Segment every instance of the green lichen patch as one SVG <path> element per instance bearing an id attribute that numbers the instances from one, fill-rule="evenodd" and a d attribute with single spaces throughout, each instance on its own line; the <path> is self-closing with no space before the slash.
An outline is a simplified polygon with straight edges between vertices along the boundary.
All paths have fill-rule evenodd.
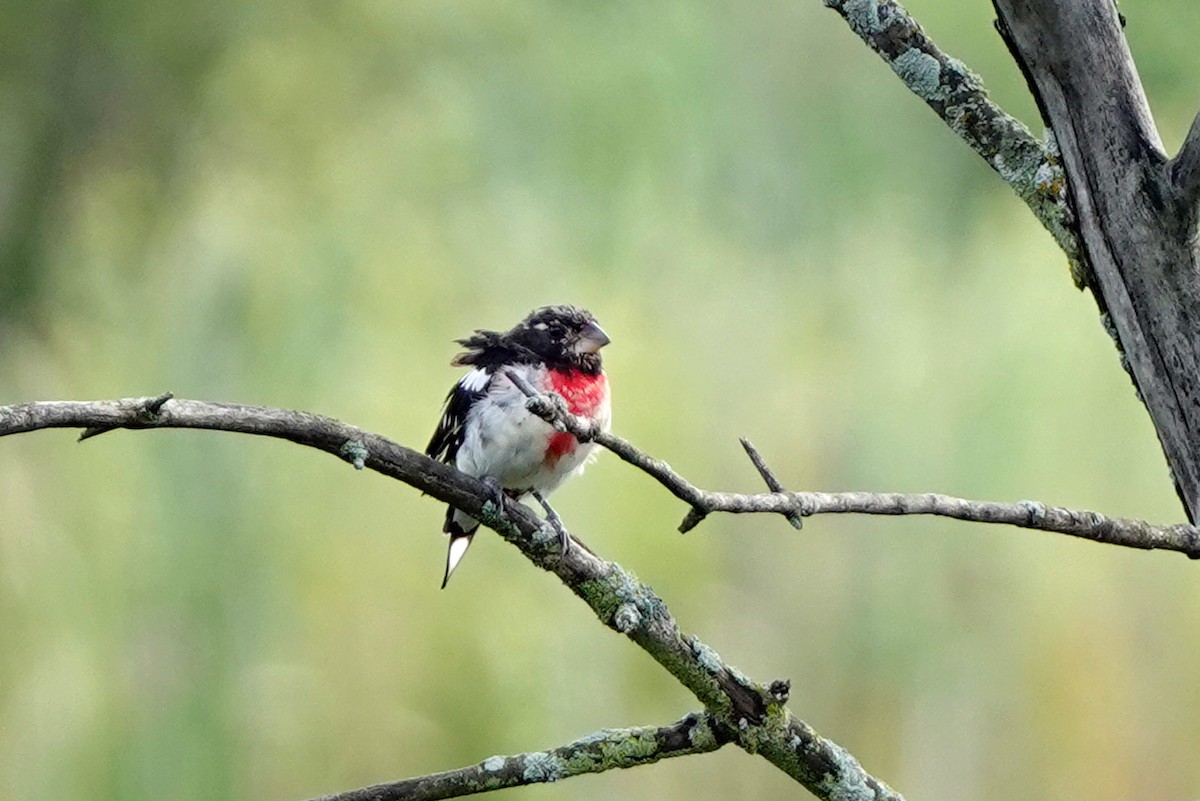
<path id="1" fill-rule="evenodd" d="M 544 522 L 532 533 L 531 542 L 535 545 L 543 548 L 548 546 L 553 542 L 558 542 L 559 538 L 558 534 L 549 523 Z"/>
<path id="2" fill-rule="evenodd" d="M 612 626 L 622 633 L 629 634 L 648 620 L 665 617 L 667 613 L 662 600 L 631 573 L 617 565 L 611 563 L 601 578 L 586 580 L 579 585 L 577 591 L 592 608 L 603 622 Z"/>
<path id="3" fill-rule="evenodd" d="M 912 47 L 891 61 L 893 69 L 912 92 L 928 102 L 945 102 L 949 95 L 948 89 L 941 84 L 941 66 L 936 57 Z"/>
<path id="4" fill-rule="evenodd" d="M 718 747 L 719 743 L 715 733 L 706 721 L 702 720 L 696 722 L 688 731 L 688 738 L 689 742 L 694 748 L 701 749 L 714 749 Z"/>
<path id="5" fill-rule="evenodd" d="M 563 761 L 558 757 L 552 754 L 536 753 L 527 756 L 522 774 L 523 779 L 528 782 L 553 782 L 563 778 L 567 775 Z"/>
<path id="6" fill-rule="evenodd" d="M 831 801 L 875 801 L 877 795 L 867 775 L 855 758 L 842 747 L 832 742 L 824 741 L 825 756 L 833 758 L 835 769 L 824 776 L 821 785 L 827 792 L 821 795 Z"/>
<path id="7" fill-rule="evenodd" d="M 491 500 L 487 500 L 483 504 L 477 517 L 480 523 L 495 530 L 507 539 L 516 534 L 516 529 L 505 515 L 503 509 Z"/>
<path id="8" fill-rule="evenodd" d="M 618 608 L 613 617 L 614 626 L 621 634 L 628 634 L 640 626 L 642 622 L 642 618 L 640 613 L 635 605 L 630 603 L 623 603 Z"/>
<path id="9" fill-rule="evenodd" d="M 640 730 L 631 736 L 627 732 L 623 737 L 607 739 L 600 744 L 600 751 L 603 763 L 615 767 L 630 766 L 643 763 L 648 759 L 657 755 L 659 751 L 659 744 L 653 733 L 648 730 Z"/>
<path id="10" fill-rule="evenodd" d="M 563 759 L 562 764 L 567 776 L 620 768 L 627 768 L 657 760 L 661 755 L 659 742 L 651 729 L 606 729 L 582 739 L 573 748 L 571 754 Z"/>
<path id="11" fill-rule="evenodd" d="M 876 34 L 882 32 L 882 24 L 879 12 L 878 0 L 845 0 L 841 3 L 836 0 L 826 0 L 826 5 L 840 10 L 855 31 L 861 34 Z"/>
<path id="12" fill-rule="evenodd" d="M 369 457 L 369 451 L 361 440 L 353 439 L 345 442 L 338 451 L 341 457 L 352 464 L 356 470 L 360 470 L 364 469 L 366 461 Z"/>
<path id="13" fill-rule="evenodd" d="M 720 657 L 713 649 L 698 638 L 694 636 L 690 640 L 690 645 L 700 666 L 710 673 L 715 674 L 724 670 L 724 665 Z"/>

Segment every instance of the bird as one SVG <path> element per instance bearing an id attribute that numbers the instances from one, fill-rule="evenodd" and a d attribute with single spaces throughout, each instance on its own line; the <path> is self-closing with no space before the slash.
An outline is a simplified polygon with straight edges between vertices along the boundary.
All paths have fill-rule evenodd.
<path id="1" fill-rule="evenodd" d="M 487 483 L 501 501 L 500 492 L 515 500 L 531 494 L 545 509 L 548 520 L 558 529 L 564 552 L 571 542 L 545 499 L 569 477 L 582 471 L 593 455 L 594 444 L 580 442 L 570 433 L 558 430 L 526 409 L 526 394 L 505 374 L 511 371 L 540 393 L 558 393 L 571 413 L 591 421 L 607 432 L 611 425 L 611 394 L 599 351 L 612 342 L 591 313 L 573 305 L 553 305 L 535 309 L 507 332 L 477 329 L 473 335 L 455 341 L 466 350 L 454 356 L 451 366 L 472 368 L 449 391 L 439 423 L 425 453 Z M 448 506 L 442 532 L 450 536 L 442 589 L 467 551 L 480 522 L 455 507 Z"/>

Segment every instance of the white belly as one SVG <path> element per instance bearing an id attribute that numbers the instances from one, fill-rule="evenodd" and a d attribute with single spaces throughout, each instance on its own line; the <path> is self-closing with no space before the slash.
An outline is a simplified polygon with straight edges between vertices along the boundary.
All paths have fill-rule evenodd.
<path id="1" fill-rule="evenodd" d="M 456 456 L 456 467 L 466 473 L 477 477 L 492 476 L 505 488 L 520 491 L 535 490 L 547 496 L 569 476 L 582 470 L 596 447 L 591 443 L 579 443 L 572 451 L 552 460 L 545 459 L 552 435 L 560 433 L 525 408 L 526 396 L 502 374 L 494 377 L 487 402 L 477 404 L 468 415 L 464 431 L 464 441 Z M 545 370 L 526 366 L 519 368 L 530 385 L 539 390 L 545 387 Z M 610 421 L 610 407 L 606 399 L 595 416 L 607 431 Z"/>

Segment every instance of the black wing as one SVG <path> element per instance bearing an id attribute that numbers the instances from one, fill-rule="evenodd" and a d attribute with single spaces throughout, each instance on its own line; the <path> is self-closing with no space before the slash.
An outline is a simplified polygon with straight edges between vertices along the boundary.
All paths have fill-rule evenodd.
<path id="1" fill-rule="evenodd" d="M 426 449 L 426 455 L 449 464 L 454 464 L 457 452 L 463 441 L 465 426 L 468 414 L 473 405 L 486 394 L 492 376 L 488 371 L 478 368 L 461 378 L 449 392 L 445 404 L 443 415 Z"/>

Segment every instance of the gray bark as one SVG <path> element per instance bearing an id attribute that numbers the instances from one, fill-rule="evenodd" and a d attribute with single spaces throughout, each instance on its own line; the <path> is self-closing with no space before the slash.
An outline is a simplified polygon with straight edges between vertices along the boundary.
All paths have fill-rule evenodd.
<path id="1" fill-rule="evenodd" d="M 1057 138 L 1079 234 L 1086 278 L 1138 391 L 1151 416 L 1190 521 L 1200 510 L 1200 278 L 1196 243 L 1200 148 L 1200 123 L 1194 126 L 1177 160 L 1167 160 L 1112 0 L 994 0 L 1002 35 L 1026 75 L 1044 117 Z"/>

